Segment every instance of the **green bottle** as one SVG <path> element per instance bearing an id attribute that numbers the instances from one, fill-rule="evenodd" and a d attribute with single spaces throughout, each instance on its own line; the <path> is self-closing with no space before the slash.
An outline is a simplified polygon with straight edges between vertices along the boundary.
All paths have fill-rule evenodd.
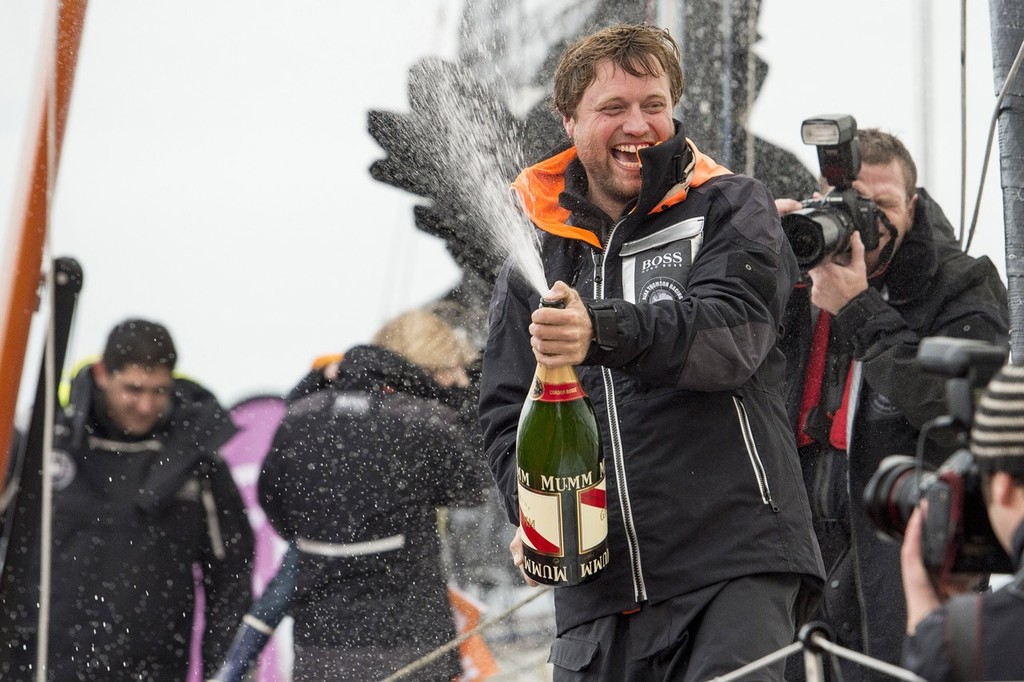
<path id="1" fill-rule="evenodd" d="M 572 367 L 548 368 L 538 364 L 531 391 L 521 411 L 516 440 L 518 491 L 526 574 L 539 583 L 557 586 L 570 586 L 593 580 L 608 563 L 606 491 L 601 442 L 593 409 Z"/>

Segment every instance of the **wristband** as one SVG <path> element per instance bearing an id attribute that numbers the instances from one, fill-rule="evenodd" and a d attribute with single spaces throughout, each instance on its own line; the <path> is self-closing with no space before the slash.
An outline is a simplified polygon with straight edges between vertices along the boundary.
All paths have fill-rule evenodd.
<path id="1" fill-rule="evenodd" d="M 605 300 L 587 301 L 585 305 L 593 327 L 594 337 L 593 341 L 597 344 L 600 349 L 606 351 L 613 350 L 618 347 L 617 330 L 617 314 L 613 303 Z"/>

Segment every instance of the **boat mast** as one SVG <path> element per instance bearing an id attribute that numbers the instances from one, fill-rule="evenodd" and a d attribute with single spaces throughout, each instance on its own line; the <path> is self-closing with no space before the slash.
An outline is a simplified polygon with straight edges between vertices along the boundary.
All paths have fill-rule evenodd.
<path id="1" fill-rule="evenodd" d="M 57 173 L 84 22 L 87 0 L 50 0 L 34 80 L 35 85 L 28 122 L 29 126 L 13 198 L 7 240 L 3 248 L 4 260 L 0 272 L 0 385 L 0 472 L 7 472 L 17 400 L 33 313 L 37 307 L 37 293 L 40 282 L 46 233 L 50 215 L 52 191 Z M 0 496 L 5 483 L 0 475 Z"/>

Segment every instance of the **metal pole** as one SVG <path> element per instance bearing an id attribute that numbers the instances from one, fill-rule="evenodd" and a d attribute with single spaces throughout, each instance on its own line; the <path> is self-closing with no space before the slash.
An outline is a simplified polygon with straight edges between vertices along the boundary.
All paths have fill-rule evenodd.
<path id="1" fill-rule="evenodd" d="M 8 242 L 2 250 L 5 256 L 0 273 L 0 366 L 3 370 L 3 380 L 0 384 L 0 472 L 7 472 L 13 425 L 32 317 L 37 307 L 37 290 L 40 284 L 46 227 L 49 216 L 49 178 L 56 175 L 69 108 L 74 75 L 80 46 L 87 0 L 51 0 L 51 21 L 44 21 L 44 35 L 36 72 L 37 90 L 29 120 L 35 128 L 23 155 L 23 172 L 19 186 L 15 190 Z M 4 481 L 0 474 L 0 497 L 3 493 Z M 47 96 L 53 91 L 53 101 Z M 44 85 L 52 82 L 52 88 Z"/>

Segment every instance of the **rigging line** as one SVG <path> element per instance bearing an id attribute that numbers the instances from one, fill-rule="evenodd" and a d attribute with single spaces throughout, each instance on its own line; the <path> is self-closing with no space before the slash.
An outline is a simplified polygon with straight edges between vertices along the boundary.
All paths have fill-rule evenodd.
<path id="1" fill-rule="evenodd" d="M 380 682 L 393 682 L 421 668 L 435 660 L 450 650 L 458 646 L 463 642 L 495 624 L 503 620 L 539 597 L 552 590 L 550 586 L 537 588 L 533 593 L 514 604 L 501 613 L 460 635 L 413 662 L 400 669 Z"/>
<path id="2" fill-rule="evenodd" d="M 915 162 L 920 172 L 931 177 L 933 166 L 932 160 L 934 107 L 928 106 L 927 91 L 935 79 L 933 64 L 935 14 L 932 10 L 931 0 L 918 0 L 915 10 L 921 19 L 915 23 L 917 41 L 916 78 L 919 88 L 920 105 L 916 111 L 921 140 L 921 146 Z"/>
<path id="3" fill-rule="evenodd" d="M 990 123 L 975 205 L 970 227 L 968 233 L 965 252 L 969 251 L 975 233 L 986 176 L 992 148 L 996 124 L 1002 113 L 1002 103 L 1009 89 L 1010 85 L 1014 80 L 1024 57 L 1024 41 L 1022 41 L 1015 58 L 1001 88 L 994 107 Z"/>
<path id="4" fill-rule="evenodd" d="M 966 45 L 967 0 L 961 0 L 960 5 L 960 98 L 961 132 L 961 166 L 959 240 L 962 250 L 964 246 L 964 240 L 966 225 L 967 159 L 967 124 L 966 63 L 967 56 Z"/>
<path id="5" fill-rule="evenodd" d="M 734 55 L 733 44 L 735 38 L 733 20 L 733 0 L 723 0 L 721 7 L 721 29 L 722 43 L 721 47 L 722 67 L 719 82 L 722 97 L 720 139 L 721 156 L 730 168 L 736 167 L 732 154 L 733 106 L 732 73 Z"/>
<path id="6" fill-rule="evenodd" d="M 750 117 L 757 94 L 756 85 L 756 73 L 757 57 L 754 47 L 757 40 L 757 21 L 760 9 L 753 3 L 746 4 L 747 32 L 746 47 L 747 59 L 745 104 L 741 117 L 741 129 L 745 139 L 744 158 L 744 174 L 754 176 L 755 156 L 754 144 L 755 136 L 750 127 Z"/>
<path id="7" fill-rule="evenodd" d="M 53 200 L 56 169 L 56 143 L 58 56 L 60 49 L 60 21 L 61 9 L 59 1 L 54 13 L 52 30 L 53 48 L 52 68 L 46 90 L 47 110 L 47 157 L 44 242 L 44 259 L 51 258 L 50 267 L 44 269 L 44 288 L 48 301 L 44 358 L 45 391 L 41 462 L 42 466 L 41 483 L 39 607 L 37 631 L 36 666 L 36 682 L 45 682 L 47 676 L 48 642 L 50 613 L 52 544 L 52 464 L 51 459 L 55 405 L 55 324 L 54 307 L 55 303 L 52 254 L 50 242 L 53 212 Z"/>

